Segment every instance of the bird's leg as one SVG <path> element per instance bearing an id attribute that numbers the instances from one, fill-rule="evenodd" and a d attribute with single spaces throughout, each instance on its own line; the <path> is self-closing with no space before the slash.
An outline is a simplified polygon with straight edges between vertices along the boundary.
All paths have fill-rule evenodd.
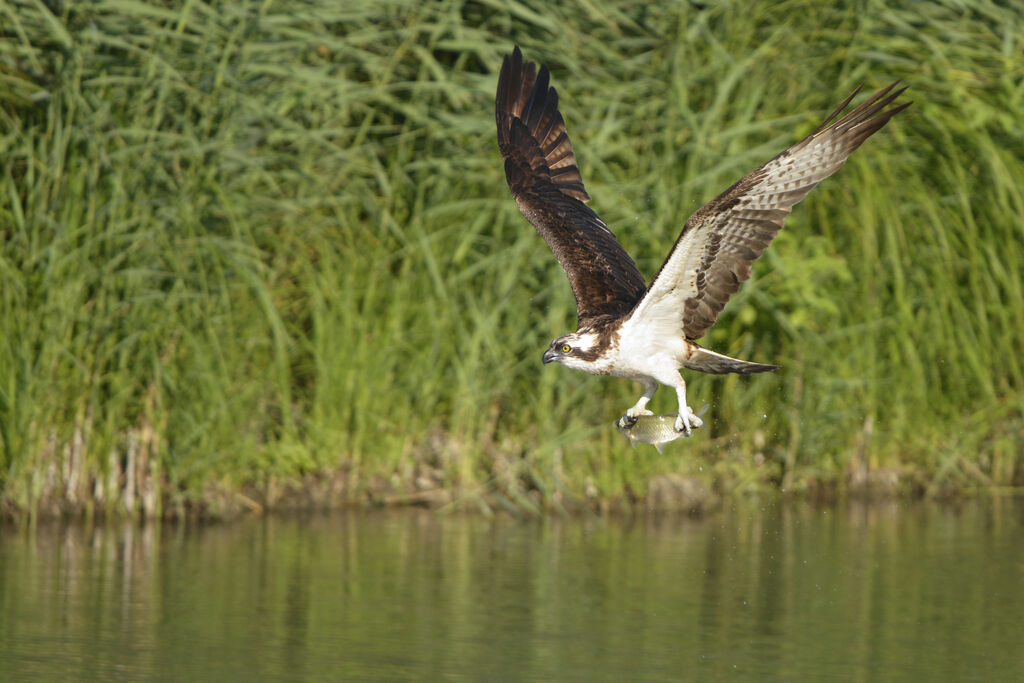
<path id="1" fill-rule="evenodd" d="M 658 385 L 656 381 L 652 379 L 643 382 L 644 388 L 644 392 L 635 405 L 626 411 L 625 415 L 619 419 L 618 424 L 622 428 L 627 429 L 635 425 L 638 417 L 644 415 L 653 415 L 652 411 L 646 409 L 646 405 L 650 401 L 657 389 Z"/>
<path id="2" fill-rule="evenodd" d="M 676 387 L 675 386 L 678 400 L 678 415 L 675 422 L 675 429 L 680 432 L 684 432 L 687 437 L 692 436 L 691 428 L 699 428 L 703 426 L 703 421 L 689 407 L 686 402 L 685 381 L 680 378 L 679 383 Z"/>

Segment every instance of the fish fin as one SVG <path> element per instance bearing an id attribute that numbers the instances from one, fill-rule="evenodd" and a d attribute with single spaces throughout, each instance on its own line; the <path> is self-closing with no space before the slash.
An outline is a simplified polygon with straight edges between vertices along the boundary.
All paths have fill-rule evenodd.
<path id="1" fill-rule="evenodd" d="M 666 442 L 660 442 L 655 444 L 654 444 L 657 449 L 659 453 L 663 453 L 665 445 Z"/>

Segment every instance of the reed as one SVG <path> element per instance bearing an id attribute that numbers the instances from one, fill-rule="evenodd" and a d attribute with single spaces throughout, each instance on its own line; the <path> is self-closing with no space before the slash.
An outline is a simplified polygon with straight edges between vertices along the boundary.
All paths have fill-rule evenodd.
<path id="1" fill-rule="evenodd" d="M 893 7 L 883 2 L 678 5 L 351 2 L 226 6 L 100 0 L 85 6 L 0 3 L 0 501 L 13 513 L 76 510 L 163 515 L 285 500 L 281 491 L 319 480 L 331 500 L 363 500 L 420 488 L 476 502 L 484 492 L 519 509 L 644 495 L 650 480 L 669 473 L 698 477 L 724 490 L 840 486 L 894 472 L 902 487 L 931 491 L 1024 484 L 1024 230 L 1019 218 L 1024 212 L 1024 15 L 988 0 Z M 709 428 L 665 451 L 631 450 L 612 425 L 639 388 L 539 364 L 549 339 L 574 327 L 574 301 L 556 261 L 510 201 L 494 139 L 492 108 L 497 68 L 514 41 L 551 69 L 594 207 L 650 277 L 691 211 L 814 127 L 858 83 L 870 89 L 900 77 L 915 103 L 803 202 L 706 340 L 723 353 L 784 366 L 779 372 L 754 378 L 694 376 L 689 385 L 692 405 L 711 404 Z M 652 408 L 669 412 L 675 398 L 657 395 Z"/>

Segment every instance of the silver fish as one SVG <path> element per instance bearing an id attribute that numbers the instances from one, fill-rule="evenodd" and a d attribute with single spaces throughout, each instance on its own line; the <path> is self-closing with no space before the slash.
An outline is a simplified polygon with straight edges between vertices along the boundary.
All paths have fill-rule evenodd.
<path id="1" fill-rule="evenodd" d="M 677 413 L 657 415 L 646 415 L 637 417 L 635 423 L 628 427 L 621 424 L 621 421 L 616 423 L 616 428 L 630 440 L 631 444 L 635 449 L 637 441 L 654 445 L 659 451 L 663 453 L 664 445 L 686 435 L 686 432 L 675 430 L 675 424 Z M 710 406 L 706 405 L 699 412 L 691 417 L 691 428 L 698 428 L 704 425 L 702 418 Z"/>

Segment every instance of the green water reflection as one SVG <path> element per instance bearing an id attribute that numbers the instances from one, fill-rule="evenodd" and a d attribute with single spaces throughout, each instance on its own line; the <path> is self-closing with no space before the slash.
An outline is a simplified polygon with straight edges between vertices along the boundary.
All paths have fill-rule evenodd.
<path id="1" fill-rule="evenodd" d="M 412 512 L 255 520 L 210 527 L 48 526 L 0 529 L 0 677 L 4 680 L 587 680 L 1024 680 L 1024 504 L 991 499 L 959 507 L 896 504 L 816 508 L 801 505 L 743 506 L 704 517 L 520 521 Z"/>

